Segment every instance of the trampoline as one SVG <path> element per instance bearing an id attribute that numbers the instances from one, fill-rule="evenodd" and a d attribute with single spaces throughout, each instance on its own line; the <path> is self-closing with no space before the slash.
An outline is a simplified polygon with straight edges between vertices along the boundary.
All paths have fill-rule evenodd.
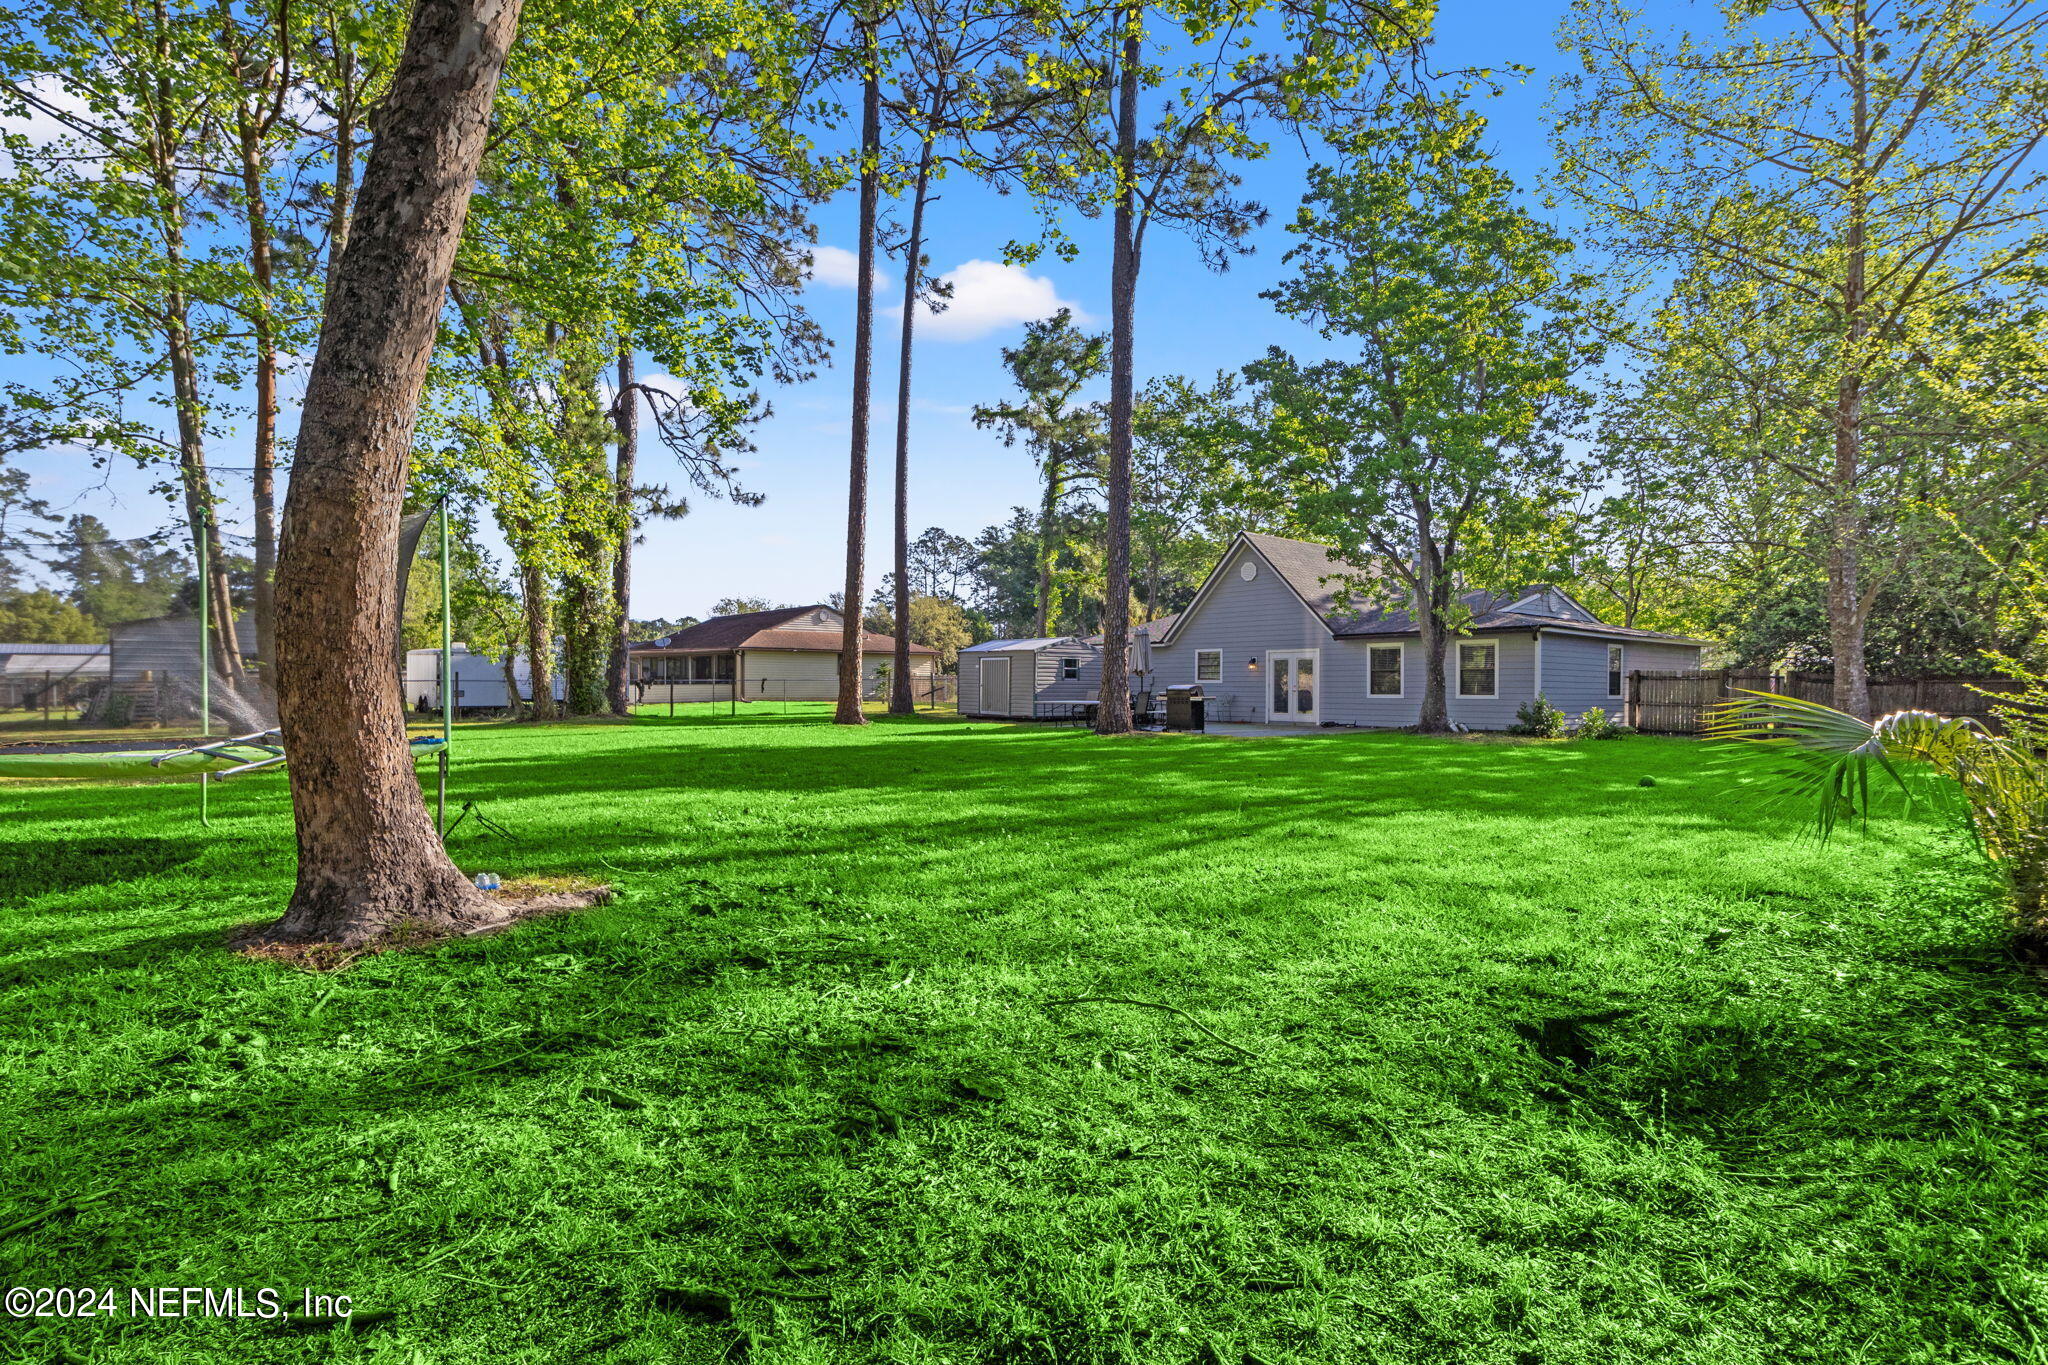
<path id="1" fill-rule="evenodd" d="M 220 739 L 207 738 L 212 721 L 211 668 L 207 656 L 209 594 L 200 593 L 197 644 L 200 657 L 198 675 L 200 741 L 143 745 L 134 741 L 56 742 L 0 746 L 0 778 L 153 781 L 197 776 L 201 825 L 210 824 L 208 796 L 211 784 L 244 774 L 283 767 L 288 759 L 279 729 L 272 728 Z M 405 586 L 426 525 L 439 520 L 442 691 L 439 735 L 411 739 L 407 746 L 413 760 L 433 756 L 437 765 L 435 804 L 437 829 L 447 834 L 446 806 L 450 748 L 453 735 L 452 638 L 448 498 L 444 493 L 426 508 L 401 518 L 397 549 L 398 598 L 392 645 L 394 663 L 402 662 Z M 200 581 L 207 579 L 204 537 L 196 545 Z"/>
<path id="2" fill-rule="evenodd" d="M 131 741 L 26 745 L 0 750 L 0 777 L 153 780 L 205 775 L 216 781 L 251 772 L 280 767 L 287 761 L 276 729 L 241 736 L 170 748 L 136 748 Z M 444 752 L 448 741 L 440 735 L 412 739 L 408 746 L 415 759 Z"/>

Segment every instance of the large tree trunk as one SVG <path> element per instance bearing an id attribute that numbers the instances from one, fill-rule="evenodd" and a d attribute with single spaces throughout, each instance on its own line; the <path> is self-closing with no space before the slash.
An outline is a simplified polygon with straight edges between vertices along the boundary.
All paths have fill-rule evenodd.
<path id="1" fill-rule="evenodd" d="M 328 222 L 329 243 L 325 285 L 328 296 L 332 297 L 348 238 L 354 201 L 356 113 L 354 47 L 337 26 L 332 32 L 336 58 L 339 92 L 337 98 L 335 137 L 335 162 Z"/>
<path id="2" fill-rule="evenodd" d="M 622 339 L 617 360 L 617 397 L 613 414 L 619 440 L 615 459 L 614 478 L 619 526 L 612 576 L 613 607 L 618 621 L 609 667 L 609 702 L 612 713 L 625 718 L 632 714 L 629 644 L 632 635 L 630 614 L 631 560 L 636 528 L 634 511 L 639 397 L 635 385 L 635 361 L 630 341 Z"/>
<path id="3" fill-rule="evenodd" d="M 1838 379 L 1834 417 L 1833 504 L 1830 508 L 1827 599 L 1833 670 L 1832 699 L 1835 708 L 1865 721 L 1871 718 L 1865 642 L 1865 614 L 1861 574 L 1866 522 L 1858 502 L 1864 396 L 1862 386 L 1863 349 L 1869 330 L 1867 287 L 1868 180 L 1858 175 L 1849 181 L 1842 302 L 1849 369 Z M 1861 168 L 1867 166 L 1871 139 L 1868 101 L 1867 52 L 1869 33 L 1864 6 L 1857 3 L 1849 71 L 1853 89 L 1851 150 Z"/>
<path id="4" fill-rule="evenodd" d="M 276 551 L 275 475 L 278 361 L 272 293 L 272 232 L 268 216 L 261 128 L 246 115 L 239 121 L 238 136 L 247 218 L 250 266 L 258 290 L 252 324 L 255 359 L 255 396 L 252 477 L 254 527 L 252 604 L 258 657 L 267 668 L 275 668 L 274 585 Z M 274 682 L 274 674 L 266 674 L 265 682 Z"/>
<path id="5" fill-rule="evenodd" d="M 874 21 L 863 21 L 866 68 L 863 83 L 862 169 L 859 193 L 858 272 L 848 496 L 848 520 L 845 577 L 842 606 L 843 628 L 838 670 L 836 724 L 867 724 L 862 705 L 864 576 L 868 458 L 872 377 L 873 290 L 880 149 L 878 56 Z"/>
<path id="6" fill-rule="evenodd" d="M 567 619 L 564 624 L 564 714 L 570 716 L 606 714 L 609 710 L 608 667 L 617 632 L 603 541 L 595 535 L 577 537 L 579 564 L 567 577 L 563 602 Z"/>
<path id="7" fill-rule="evenodd" d="M 1058 507 L 1065 490 L 1063 456 L 1055 449 L 1049 449 L 1045 455 L 1044 484 L 1040 508 L 1037 559 L 1038 570 L 1034 634 L 1041 638 L 1048 637 L 1057 614 L 1054 598 L 1055 534 Z"/>
<path id="8" fill-rule="evenodd" d="M 900 335 L 898 401 L 896 430 L 894 506 L 894 604 L 893 661 L 888 711 L 892 715 L 912 715 L 915 711 L 910 672 L 909 491 L 909 435 L 914 329 L 922 269 L 924 220 L 934 145 L 929 139 L 923 144 L 913 190 L 912 209 L 907 243 L 903 309 Z"/>
<path id="9" fill-rule="evenodd" d="M 185 188 L 179 181 L 179 137 L 172 125 L 184 116 L 174 89 L 170 49 L 170 19 L 162 0 L 152 6 L 154 48 L 157 62 L 153 104 L 146 109 L 147 156 L 164 239 L 167 283 L 160 320 L 173 386 L 180 480 L 196 555 L 203 555 L 208 570 L 198 588 L 206 596 L 211 638 L 200 643 L 212 671 L 230 690 L 238 685 L 244 673 L 234 625 L 226 560 L 220 538 L 213 491 L 205 458 L 204 415 L 198 360 L 193 348 L 186 289 Z"/>
<path id="10" fill-rule="evenodd" d="M 1872 719 L 1866 644 L 1866 614 L 1863 601 L 1861 556 L 1863 521 L 1860 510 L 1851 505 L 1838 508 L 1832 518 L 1830 547 L 1827 558 L 1827 601 L 1831 650 L 1833 657 L 1832 705 L 1837 709 L 1863 720 Z"/>
<path id="11" fill-rule="evenodd" d="M 1128 681 L 1131 504 L 1131 456 L 1133 431 L 1135 290 L 1139 269 L 1135 192 L 1140 53 L 1136 4 L 1124 6 L 1126 28 L 1120 67 L 1117 160 L 1120 182 L 1114 213 L 1110 421 L 1106 489 L 1106 552 L 1101 685 L 1096 730 L 1105 735 L 1130 733 L 1133 728 Z"/>
<path id="12" fill-rule="evenodd" d="M 553 720 L 558 713 L 553 694 L 554 659 L 553 634 L 553 600 L 545 567 L 531 547 L 521 554 L 520 543 L 515 541 L 513 547 L 520 583 L 524 639 L 523 650 L 528 660 L 531 697 L 527 718 L 535 720 Z"/>
<path id="13" fill-rule="evenodd" d="M 1449 585 L 1425 519 L 1417 563 L 1418 591 L 1416 597 L 1417 619 L 1424 658 L 1424 688 L 1418 718 L 1419 733 L 1438 734 L 1449 732 L 1447 673 L 1447 650 L 1451 642 L 1444 622 L 1450 603 Z"/>
<path id="14" fill-rule="evenodd" d="M 599 715 L 609 712 L 608 666 L 618 631 L 613 612 L 610 553 L 612 538 L 601 525 L 586 525 L 571 534 L 572 554 L 563 576 L 564 714 L 571 716 Z M 598 369 L 584 370 L 580 364 L 565 364 L 560 433 L 565 446 L 582 445 L 585 450 L 578 482 L 587 481 L 589 488 L 616 490 L 615 477 L 606 462 L 604 445 L 592 435 L 598 413 Z"/>
<path id="15" fill-rule="evenodd" d="M 183 296 L 174 294 L 166 337 L 171 364 L 178 431 L 180 479 L 196 552 L 203 545 L 206 570 L 198 587 L 207 597 L 210 636 L 205 645 L 211 668 L 218 681 L 233 690 L 245 674 L 234 619 L 229 573 L 204 452 L 204 432 L 196 359 L 191 350 Z"/>
<path id="16" fill-rule="evenodd" d="M 509 648 L 499 661 L 507 698 L 507 711 L 511 720 L 518 721 L 524 719 L 526 715 L 518 685 L 516 670 L 517 653 Z"/>
<path id="17" fill-rule="evenodd" d="M 469 198 L 481 163 L 496 86 L 516 30 L 521 0 L 417 0 L 401 58 L 382 108 L 350 241 L 330 295 L 300 421 L 277 579 L 278 696 L 297 834 L 297 882 L 288 910 L 267 935 L 277 941 L 362 943 L 404 927 L 447 928 L 489 921 L 493 910 L 448 858 L 427 810 L 406 742 L 401 701 L 392 676 L 391 643 L 397 629 L 396 546 L 414 422 Z"/>

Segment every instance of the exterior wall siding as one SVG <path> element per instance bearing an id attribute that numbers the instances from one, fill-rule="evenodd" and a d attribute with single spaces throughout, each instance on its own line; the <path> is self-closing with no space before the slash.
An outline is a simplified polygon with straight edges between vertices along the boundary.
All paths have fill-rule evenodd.
<path id="1" fill-rule="evenodd" d="M 837 697 L 838 651 L 745 649 L 741 651 L 742 700 L 830 700 Z M 886 654 L 863 651 L 863 681 L 871 688 L 879 679 L 882 665 L 894 661 Z M 912 656 L 912 677 L 926 677 L 936 668 L 933 656 Z M 728 694 L 723 684 L 716 685 L 715 699 L 722 699 Z"/>
<path id="2" fill-rule="evenodd" d="M 1615 641 L 1545 632 L 1543 644 L 1542 687 L 1552 702 L 1574 716 L 1596 706 L 1618 719 L 1626 712 L 1627 674 L 1639 670 L 1697 669 L 1700 665 L 1700 646 L 1655 642 Z M 1608 693 L 1607 647 L 1617 642 L 1623 647 L 1622 693 L 1618 696 Z"/>
<path id="3" fill-rule="evenodd" d="M 1208 697 L 1232 699 L 1229 715 L 1263 721 L 1269 711 L 1267 652 L 1271 650 L 1319 649 L 1318 715 L 1325 720 L 1394 726 L 1413 723 L 1414 703 L 1394 699 L 1367 704 L 1363 654 L 1345 650 L 1279 575 L 1250 546 L 1240 544 L 1227 557 L 1210 592 L 1178 621 L 1171 645 L 1153 644 L 1154 689 L 1163 693 L 1167 687 L 1199 683 Z M 1210 650 L 1220 654 L 1220 676 L 1212 681 L 1198 678 L 1198 653 Z M 1257 575 L 1248 582 L 1239 575 L 1246 559 L 1257 563 Z"/>
<path id="4" fill-rule="evenodd" d="M 146 671 L 159 678 L 171 677 L 198 682 L 200 642 L 198 616 L 156 618 L 114 627 L 110 633 L 109 676 L 115 683 L 140 681 Z M 255 640 L 253 621 L 246 615 L 236 622 L 235 635 L 245 658 L 254 656 Z"/>
<path id="5" fill-rule="evenodd" d="M 1034 670 L 1036 688 L 1032 704 L 1034 712 L 1038 703 L 1061 703 L 1098 699 L 1101 676 L 1100 652 L 1089 645 L 1076 644 L 1065 647 L 1051 647 L 1037 652 Z M 1078 677 L 1072 679 L 1062 678 L 1062 659 L 1075 658 L 1079 663 Z"/>
<path id="6" fill-rule="evenodd" d="M 1101 671 L 1099 650 L 1083 643 L 1075 642 L 1038 649 L 982 650 L 961 654 L 958 678 L 958 709 L 962 715 L 995 715 L 1026 719 L 1036 715 L 1040 703 L 1090 700 L 1098 695 Z M 1008 699 L 981 697 L 981 660 L 1007 659 L 1010 663 Z M 1061 661 L 1066 658 L 1080 659 L 1079 676 L 1071 680 L 1061 677 Z"/>

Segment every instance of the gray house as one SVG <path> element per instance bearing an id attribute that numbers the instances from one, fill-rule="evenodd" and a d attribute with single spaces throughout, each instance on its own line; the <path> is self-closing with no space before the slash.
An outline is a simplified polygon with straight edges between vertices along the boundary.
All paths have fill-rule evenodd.
<path id="1" fill-rule="evenodd" d="M 1150 638 L 1151 687 L 1198 682 L 1212 701 L 1211 717 L 1288 724 L 1399 727 L 1417 723 L 1424 683 L 1424 662 L 1416 623 L 1405 610 L 1346 610 L 1335 601 L 1346 575 L 1367 572 L 1336 559 L 1323 545 L 1248 532 L 1236 539 L 1186 609 Z M 1517 709 L 1540 693 L 1573 716 L 1595 707 L 1620 717 L 1630 671 L 1698 667 L 1703 643 L 1687 637 L 1607 624 L 1565 592 L 1547 585 L 1534 585 L 1507 594 L 1470 593 L 1461 598 L 1474 617 L 1467 632 L 1449 642 L 1446 663 L 1449 714 L 1454 723 L 1473 729 L 1502 729 L 1514 723 Z"/>
<path id="2" fill-rule="evenodd" d="M 1050 703 L 1097 700 L 1102 676 L 1099 646 L 1079 637 L 1050 638 L 994 640 L 961 649 L 958 658 L 958 710 L 962 716 L 986 716 L 1028 719 L 1048 713 Z"/>

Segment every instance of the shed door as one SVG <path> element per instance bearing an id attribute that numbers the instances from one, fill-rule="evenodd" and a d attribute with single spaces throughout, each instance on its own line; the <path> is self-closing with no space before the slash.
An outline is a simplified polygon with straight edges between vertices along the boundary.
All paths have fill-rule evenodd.
<path id="1" fill-rule="evenodd" d="M 984 658 L 980 663 L 980 710 L 983 714 L 1008 715 L 1011 711 L 1010 681 L 1011 659 L 1005 658 Z"/>

